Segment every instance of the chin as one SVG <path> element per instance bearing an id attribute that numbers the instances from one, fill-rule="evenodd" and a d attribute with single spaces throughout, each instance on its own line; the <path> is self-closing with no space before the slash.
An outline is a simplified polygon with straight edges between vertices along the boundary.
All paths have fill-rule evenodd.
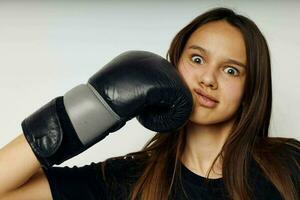
<path id="1" fill-rule="evenodd" d="M 210 116 L 205 115 L 201 115 L 200 113 L 196 114 L 192 114 L 189 119 L 190 122 L 195 124 L 202 125 L 209 125 L 226 123 L 232 120 L 233 117 L 230 115 L 225 116 L 221 114 L 214 114 Z M 222 116 L 221 118 L 219 117 Z"/>
<path id="2" fill-rule="evenodd" d="M 198 118 L 200 117 L 194 118 L 192 116 L 189 120 L 189 122 L 194 123 L 192 124 L 203 125 L 208 125 L 217 124 L 223 122 L 222 120 L 211 119 L 207 118 Z"/>

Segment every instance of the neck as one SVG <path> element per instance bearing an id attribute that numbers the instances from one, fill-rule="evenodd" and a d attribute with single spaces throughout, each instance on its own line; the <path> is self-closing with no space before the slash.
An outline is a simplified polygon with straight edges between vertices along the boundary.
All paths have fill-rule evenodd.
<path id="1" fill-rule="evenodd" d="M 230 132 L 232 125 L 232 121 L 220 124 L 206 125 L 201 125 L 190 122 L 187 124 L 186 131 L 186 145 L 182 157 L 182 161 L 188 169 L 201 176 L 207 176 L 210 168 L 214 160 L 217 156 L 221 150 Z M 210 174 L 209 178 L 218 178 L 222 177 L 222 162 L 219 156 Z"/>

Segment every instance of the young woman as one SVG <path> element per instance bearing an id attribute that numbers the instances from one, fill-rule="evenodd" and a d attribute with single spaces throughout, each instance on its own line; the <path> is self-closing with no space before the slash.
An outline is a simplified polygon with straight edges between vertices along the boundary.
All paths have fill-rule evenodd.
<path id="1" fill-rule="evenodd" d="M 60 167 L 40 168 L 41 159 L 37 160 L 26 141 L 22 135 L 2 149 L 0 153 L 0 168 L 1 172 L 19 172 L 5 183 L 15 189 L 2 189 L 3 199 L 53 199 L 57 200 L 74 199 L 141 199 L 145 200 L 188 199 L 232 199 L 236 200 L 275 199 L 298 200 L 300 195 L 300 142 L 292 138 L 271 138 L 268 131 L 271 113 L 272 97 L 271 70 L 269 52 L 266 40 L 253 21 L 226 8 L 215 8 L 197 17 L 179 32 L 172 41 L 167 57 L 176 68 L 192 95 L 193 103 L 193 109 L 187 122 L 179 129 L 173 131 L 158 133 L 149 141 L 141 151 L 80 167 Z M 23 160 L 16 155 L 22 151 L 28 167 L 17 167 Z M 5 171 L 4 165 L 15 167 Z M 19 159 L 11 160 L 12 155 Z M 22 173 L 17 170 L 22 169 Z"/>

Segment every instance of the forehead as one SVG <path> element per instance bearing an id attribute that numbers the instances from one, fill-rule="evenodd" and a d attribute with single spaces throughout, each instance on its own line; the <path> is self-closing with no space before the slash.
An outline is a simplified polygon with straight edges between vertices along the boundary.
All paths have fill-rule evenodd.
<path id="1" fill-rule="evenodd" d="M 192 45 L 197 45 L 202 47 L 206 49 L 208 54 L 212 54 L 223 57 L 227 59 L 234 59 L 246 63 L 246 51 L 244 39 L 242 34 L 239 29 L 231 25 L 224 21 L 213 21 L 215 22 L 210 22 L 201 26 L 195 31 L 191 35 L 187 42 L 186 47 L 187 48 Z"/>

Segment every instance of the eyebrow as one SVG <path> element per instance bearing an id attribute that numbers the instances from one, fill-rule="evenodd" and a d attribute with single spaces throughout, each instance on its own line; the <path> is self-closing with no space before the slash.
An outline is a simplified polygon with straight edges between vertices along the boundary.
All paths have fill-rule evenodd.
<path id="1" fill-rule="evenodd" d="M 200 46 L 196 45 L 192 45 L 187 49 L 195 49 L 200 51 L 206 54 L 206 53 L 209 51 L 204 48 Z M 245 68 L 246 68 L 246 65 L 241 62 L 238 61 L 233 59 L 227 59 L 226 62 L 233 63 L 241 66 Z"/>

